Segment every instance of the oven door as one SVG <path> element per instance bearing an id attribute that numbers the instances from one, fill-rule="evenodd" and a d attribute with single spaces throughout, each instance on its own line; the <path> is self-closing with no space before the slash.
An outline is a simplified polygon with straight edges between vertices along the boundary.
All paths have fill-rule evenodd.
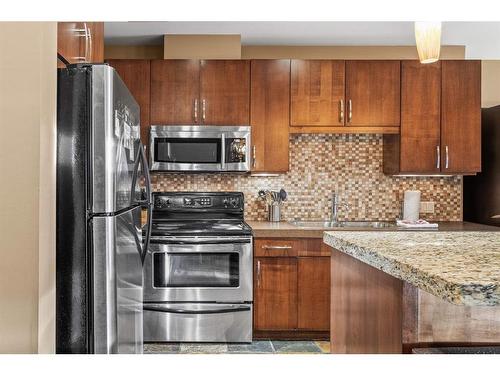
<path id="1" fill-rule="evenodd" d="M 234 237 L 183 237 L 155 240 L 153 237 L 145 263 L 145 282 L 144 301 L 149 302 L 245 302 L 252 301 L 252 285 L 253 281 L 252 268 L 252 237 Z"/>

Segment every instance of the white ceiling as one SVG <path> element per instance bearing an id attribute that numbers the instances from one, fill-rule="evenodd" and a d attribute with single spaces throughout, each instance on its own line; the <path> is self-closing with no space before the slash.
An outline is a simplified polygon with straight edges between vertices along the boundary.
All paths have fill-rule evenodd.
<path id="1" fill-rule="evenodd" d="M 105 43 L 119 45 L 162 44 L 164 34 L 240 34 L 244 45 L 415 45 L 413 26 L 413 22 L 262 22 L 105 22 Z M 466 58 L 500 59 L 500 22 L 443 22 L 442 45 L 466 45 Z"/>

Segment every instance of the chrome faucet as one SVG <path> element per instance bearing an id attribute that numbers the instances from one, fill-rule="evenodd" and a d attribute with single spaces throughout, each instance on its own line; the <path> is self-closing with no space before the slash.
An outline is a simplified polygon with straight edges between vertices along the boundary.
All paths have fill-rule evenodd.
<path id="1" fill-rule="evenodd" d="M 342 206 L 347 209 L 350 206 L 346 203 L 343 203 L 339 201 L 339 199 L 338 195 L 334 192 L 332 194 L 332 201 L 331 218 L 331 222 L 334 223 L 338 223 L 338 206 Z"/>

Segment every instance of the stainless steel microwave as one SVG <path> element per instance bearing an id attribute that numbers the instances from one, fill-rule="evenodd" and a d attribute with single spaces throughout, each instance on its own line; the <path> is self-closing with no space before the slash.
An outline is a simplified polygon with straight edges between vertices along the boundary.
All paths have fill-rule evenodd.
<path id="1" fill-rule="evenodd" d="M 156 125 L 150 127 L 150 171 L 179 172 L 250 172 L 250 139 L 251 130 L 250 126 L 212 126 L 208 125 L 188 126 L 164 125 Z"/>

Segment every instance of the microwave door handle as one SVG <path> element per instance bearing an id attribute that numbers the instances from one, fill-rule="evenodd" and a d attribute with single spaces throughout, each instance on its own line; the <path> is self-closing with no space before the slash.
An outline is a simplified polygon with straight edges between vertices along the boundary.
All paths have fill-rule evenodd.
<path id="1" fill-rule="evenodd" d="M 221 169 L 223 172 L 226 168 L 225 163 L 226 165 L 225 154 L 225 133 L 221 134 Z"/>
<path id="2" fill-rule="evenodd" d="M 153 306 L 149 306 L 145 304 L 143 306 L 143 310 L 150 311 L 170 313 L 183 314 L 213 314 L 228 313 L 246 311 L 250 310 L 250 306 L 243 306 L 231 307 L 216 309 L 198 310 L 182 309 L 165 307 Z"/>

